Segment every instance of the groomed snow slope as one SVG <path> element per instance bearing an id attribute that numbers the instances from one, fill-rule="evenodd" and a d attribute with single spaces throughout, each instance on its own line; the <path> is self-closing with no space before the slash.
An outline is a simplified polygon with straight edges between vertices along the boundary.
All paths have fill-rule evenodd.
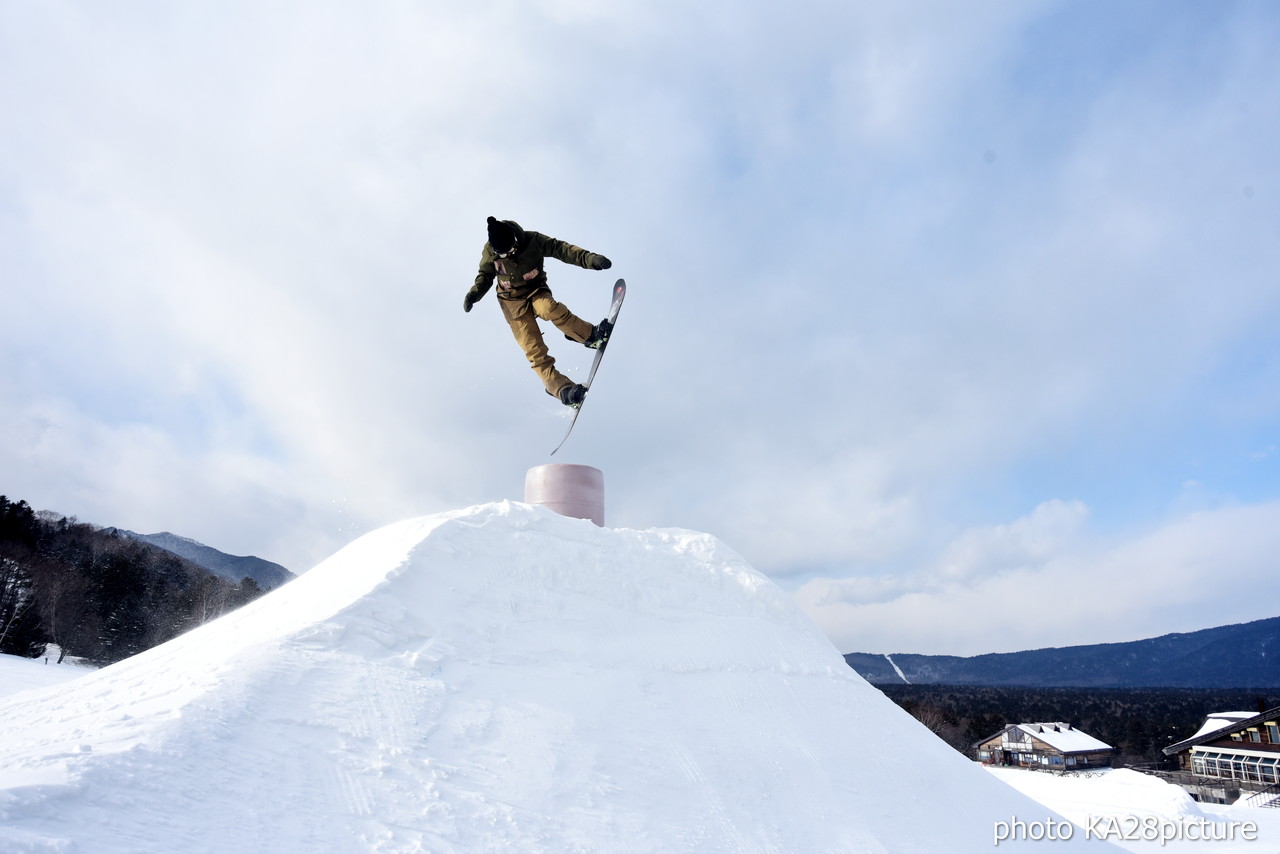
<path id="1" fill-rule="evenodd" d="M 996 820 L 1043 820 L 1047 811 L 953 752 L 860 678 L 784 593 L 708 534 L 604 529 L 522 504 L 499 503 L 396 524 L 362 537 L 305 575 L 242 610 L 141 655 L 67 683 L 0 699 L 0 851 L 17 852 L 431 852 L 698 852 L 806 854 L 810 852 L 988 852 Z M 1077 850 L 1079 839 L 1054 850 Z"/>

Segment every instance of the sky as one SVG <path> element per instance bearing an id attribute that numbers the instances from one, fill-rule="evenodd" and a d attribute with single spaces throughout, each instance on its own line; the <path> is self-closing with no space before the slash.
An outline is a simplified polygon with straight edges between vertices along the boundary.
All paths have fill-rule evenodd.
<path id="1" fill-rule="evenodd" d="M 1280 240 L 1280 53 L 1280 9 L 1266 2 L 791 2 L 377 2 L 0 2 L 0 494 L 91 523 L 188 536 L 233 554 L 257 554 L 301 573 L 359 535 L 397 520 L 521 496 L 526 470 L 552 461 L 592 465 L 605 472 L 608 525 L 710 531 L 790 592 L 843 652 L 970 654 L 1134 639 L 1280 615 L 1280 435 Z M 609 256 L 607 273 L 549 263 L 554 295 L 589 321 L 604 316 L 614 278 L 626 277 L 629 298 L 575 434 L 553 460 L 568 413 L 540 387 L 490 296 L 463 314 L 490 214 Z M 561 370 L 581 378 L 592 354 L 548 331 Z"/>

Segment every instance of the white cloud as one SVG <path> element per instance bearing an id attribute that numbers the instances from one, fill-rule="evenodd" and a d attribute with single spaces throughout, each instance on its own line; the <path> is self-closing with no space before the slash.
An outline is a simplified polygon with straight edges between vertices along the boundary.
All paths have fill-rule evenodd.
<path id="1" fill-rule="evenodd" d="M 1090 511 L 1082 502 L 1053 500 L 1040 505 L 1029 515 L 1009 524 L 967 530 L 944 550 L 937 572 L 941 578 L 951 580 L 968 580 L 979 576 L 996 574 L 1038 564 L 1055 555 L 1078 535 Z"/>
<path id="2" fill-rule="evenodd" d="M 1195 478 L 1215 497 L 1237 489 L 1227 468 L 1168 470 L 1246 432 L 1252 449 L 1279 417 L 1272 369 L 1243 373 L 1239 365 L 1279 365 L 1273 341 L 1280 300 L 1267 277 L 1276 266 L 1273 132 L 1280 126 L 1268 16 L 1223 11 L 1199 56 L 1201 87 L 1184 97 L 1165 77 L 1186 78 L 1177 28 L 1152 31 L 1153 48 L 1073 89 L 1038 66 L 1096 57 L 1045 18 L 1103 26 L 1069 4 L 991 4 L 980 10 L 856 5 L 595 4 L 558 0 L 522 9 L 462 3 L 353 9 L 338 3 L 191 5 L 143 11 L 84 3 L 4 6 L 0 19 L 0 261 L 8 304 L 0 314 L 0 358 L 13 368 L 0 390 L 8 457 L 1 490 L 96 522 L 172 530 L 303 567 L 354 533 L 385 521 L 519 494 L 524 469 L 545 462 L 564 422 L 525 364 L 490 298 L 467 316 L 460 309 L 492 213 L 613 256 L 611 274 L 552 268 L 555 294 L 586 317 L 603 310 L 615 272 L 632 284 L 625 315 L 592 401 L 562 458 L 605 468 L 612 522 L 710 529 L 764 570 L 789 579 L 855 566 L 857 574 L 827 599 L 887 605 L 894 594 L 1044 566 L 1083 537 L 1085 502 L 1122 517 L 1090 520 L 1111 531 L 1158 514 L 1171 484 Z M 1081 502 L 1048 502 L 1024 521 L 955 533 L 1029 495 L 1079 495 Z M 64 428 L 57 455 L 29 455 L 32 418 L 52 411 Z M 552 351 L 572 373 L 587 357 L 551 334 Z M 934 565 L 902 583 L 898 567 Z M 1249 475 L 1264 482 L 1268 456 Z"/>
<path id="3" fill-rule="evenodd" d="M 1280 504 L 1227 508 L 1175 518 L 1157 530 L 1106 546 L 1088 540 L 1062 541 L 1060 520 L 1050 523 L 1055 548 L 1033 547 L 1011 566 L 1005 548 L 994 549 L 994 564 L 959 579 L 950 576 L 946 565 L 896 586 L 889 580 L 815 580 L 798 590 L 795 597 L 843 651 L 938 653 L 970 655 L 1042 647 L 1120 641 L 1275 616 L 1276 601 L 1257 582 L 1275 572 L 1275 555 L 1280 553 Z M 997 532 L 1033 528 L 1043 507 L 1030 517 L 977 536 L 967 532 L 958 550 L 971 554 L 974 539 L 989 543 L 1005 539 Z M 1068 518 L 1079 512 L 1064 506 Z M 1244 588 L 1261 595 L 1239 595 Z"/>

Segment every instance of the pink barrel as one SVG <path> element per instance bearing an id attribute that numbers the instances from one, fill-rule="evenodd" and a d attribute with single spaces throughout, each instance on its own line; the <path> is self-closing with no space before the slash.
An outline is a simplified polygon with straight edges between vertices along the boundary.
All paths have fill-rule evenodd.
<path id="1" fill-rule="evenodd" d="M 525 485 L 525 503 L 546 507 L 564 516 L 592 520 L 596 525 L 604 527 L 604 484 L 602 471 L 590 466 L 571 464 L 548 464 L 529 469 L 526 474 Z"/>

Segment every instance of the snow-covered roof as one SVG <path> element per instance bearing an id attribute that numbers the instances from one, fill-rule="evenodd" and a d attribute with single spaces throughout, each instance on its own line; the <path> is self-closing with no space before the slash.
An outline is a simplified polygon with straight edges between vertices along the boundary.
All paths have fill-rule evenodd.
<path id="1" fill-rule="evenodd" d="M 1280 706 L 1259 713 L 1245 712 L 1229 712 L 1211 713 L 1199 730 L 1194 736 L 1163 748 L 1162 752 L 1168 757 L 1187 749 L 1219 738 L 1217 734 L 1240 730 L 1253 724 L 1273 721 L 1280 716 Z"/>
<path id="2" fill-rule="evenodd" d="M 1240 722 L 1256 716 L 1256 712 L 1237 712 L 1230 712 L 1210 713 L 1197 733 L 1191 738 L 1197 738 L 1232 726 Z"/>
<path id="3" fill-rule="evenodd" d="M 1064 753 L 1069 753 L 1113 749 L 1111 746 L 1077 729 L 1073 728 L 1071 724 L 1062 722 L 1018 723 L 1018 728 L 1039 740 Z"/>

